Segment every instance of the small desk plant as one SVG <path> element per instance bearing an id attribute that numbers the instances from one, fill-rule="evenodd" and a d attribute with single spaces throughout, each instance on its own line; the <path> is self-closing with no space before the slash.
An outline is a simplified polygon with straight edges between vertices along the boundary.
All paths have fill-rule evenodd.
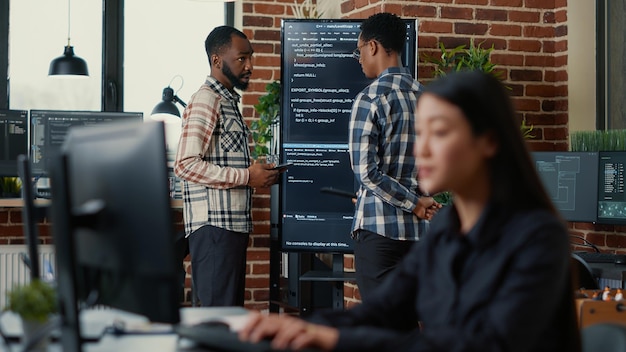
<path id="1" fill-rule="evenodd" d="M 21 317 L 23 328 L 23 343 L 28 345 L 30 340 L 38 335 L 45 329 L 51 318 L 57 311 L 57 301 L 56 290 L 49 284 L 38 279 L 34 279 L 29 283 L 13 288 L 8 294 L 8 305 L 6 309 L 15 313 Z M 40 342 L 35 345 L 33 350 L 45 350 L 49 339 L 43 337 Z"/>
<path id="2" fill-rule="evenodd" d="M 22 185 L 20 177 L 0 177 L 0 198 L 19 198 L 21 195 L 21 187 Z"/>

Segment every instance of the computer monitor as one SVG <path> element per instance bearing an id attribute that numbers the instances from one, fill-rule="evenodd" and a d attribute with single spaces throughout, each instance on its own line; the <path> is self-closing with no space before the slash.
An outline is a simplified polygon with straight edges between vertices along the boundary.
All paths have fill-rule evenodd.
<path id="1" fill-rule="evenodd" d="M 143 113 L 139 112 L 112 112 L 90 111 L 71 111 L 49 110 L 30 110 L 30 157 L 32 164 L 32 171 L 35 177 L 45 177 L 47 173 L 49 157 L 58 152 L 69 130 L 76 126 L 93 126 L 120 120 L 132 120 L 143 121 Z"/>
<path id="2" fill-rule="evenodd" d="M 0 177 L 13 177 L 18 176 L 17 163 L 17 156 L 28 153 L 28 110 L 0 110 Z"/>
<path id="3" fill-rule="evenodd" d="M 26 155 L 20 154 L 17 158 L 16 164 L 18 169 L 18 174 L 22 181 L 22 189 L 23 209 L 22 213 L 23 221 L 24 236 L 26 240 L 28 251 L 28 261 L 31 273 L 31 280 L 36 279 L 40 279 L 40 269 L 38 248 L 39 242 L 38 222 L 43 216 L 43 208 L 37 206 L 34 202 L 34 187 L 30 162 Z"/>
<path id="4" fill-rule="evenodd" d="M 597 213 L 597 223 L 608 224 L 622 225 L 626 224 L 626 197 L 624 184 L 626 171 L 626 151 L 608 151 L 599 153 L 599 159 L 598 176 L 599 180 L 597 188 L 598 192 Z"/>
<path id="5" fill-rule="evenodd" d="M 568 221 L 593 222 L 597 221 L 597 203 L 598 195 L 597 191 L 598 177 L 598 152 L 573 152 L 563 151 L 561 152 L 531 152 L 535 163 L 536 169 L 551 200 L 564 219 Z"/>
<path id="6" fill-rule="evenodd" d="M 175 235 L 170 204 L 167 174 L 164 126 L 162 122 L 119 122 L 95 127 L 77 127 L 70 130 L 59 154 L 51 157 L 50 176 L 52 196 L 52 228 L 56 250 L 58 290 L 62 317 L 62 340 L 64 351 L 78 351 L 81 347 L 77 305 L 104 305 L 143 315 L 155 322 L 175 323 L 179 321 L 180 297 L 178 287 L 180 263 L 176 263 L 174 248 Z"/>
<path id="7" fill-rule="evenodd" d="M 272 226 L 280 235 L 281 250 L 285 251 L 332 252 L 349 253 L 353 251 L 353 242 L 350 235 L 354 214 L 354 205 L 350 199 L 323 190 L 334 189 L 354 194 L 359 185 L 351 169 L 348 143 L 350 114 L 355 97 L 372 81 L 363 74 L 361 66 L 352 53 L 357 47 L 362 19 L 284 19 L 281 26 L 281 80 L 280 163 L 294 163 L 282 176 L 276 198 L 280 202 L 272 208 L 277 210 Z M 417 19 L 403 19 L 406 26 L 405 44 L 401 54 L 402 64 L 417 78 Z"/>

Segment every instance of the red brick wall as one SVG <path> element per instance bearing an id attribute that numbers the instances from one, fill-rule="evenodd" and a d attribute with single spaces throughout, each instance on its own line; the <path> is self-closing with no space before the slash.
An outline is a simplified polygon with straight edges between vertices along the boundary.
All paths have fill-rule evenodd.
<path id="1" fill-rule="evenodd" d="M 521 121 L 524 117 L 528 124 L 533 125 L 535 138 L 529 141 L 529 147 L 533 150 L 568 150 L 568 76 L 567 72 L 568 38 L 567 0 L 416 0 L 412 1 L 349 0 L 341 2 L 342 18 L 365 18 L 372 14 L 385 11 L 395 13 L 404 18 L 419 18 L 418 47 L 420 55 L 438 53 L 438 43 L 443 42 L 447 48 L 469 43 L 471 38 L 485 47 L 495 47 L 491 60 L 503 71 Z M 243 28 L 255 47 L 255 83 L 244 97 L 244 116 L 256 117 L 252 106 L 263 92 L 264 84 L 280 78 L 280 18 L 292 17 L 291 10 L 292 0 L 243 0 Z M 626 252 L 626 228 L 595 225 L 587 223 L 570 223 L 572 234 L 584 236 L 602 249 Z M 421 62 L 418 67 L 418 79 L 425 84 L 431 79 L 433 68 Z M 346 285 L 345 293 L 348 305 L 358 302 L 358 293 L 353 285 Z M 347 255 L 343 263 L 348 270 L 353 270 L 353 259 Z"/>

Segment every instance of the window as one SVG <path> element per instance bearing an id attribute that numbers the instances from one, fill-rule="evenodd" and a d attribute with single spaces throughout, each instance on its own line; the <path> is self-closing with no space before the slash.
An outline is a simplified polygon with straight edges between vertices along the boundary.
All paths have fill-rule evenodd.
<path id="1" fill-rule="evenodd" d="M 626 20 L 624 16 L 626 9 L 626 0 L 596 0 L 598 21 L 597 33 L 598 37 L 597 44 L 597 58 L 598 62 L 597 73 L 597 89 L 598 129 L 626 129 L 626 100 L 624 96 L 626 92 L 626 36 Z"/>
<path id="2" fill-rule="evenodd" d="M 224 23 L 224 3 L 218 2 L 185 0 L 173 2 L 169 0 L 130 0 L 125 2 L 124 85 L 124 107 L 126 111 L 135 111 L 144 112 L 144 117 L 149 115 L 156 104 L 160 102 L 163 89 L 170 84 L 179 98 L 186 102 L 205 80 L 210 71 L 207 57 L 204 48 L 204 41 L 211 30 Z"/>
<path id="3" fill-rule="evenodd" d="M 74 79 L 51 78 L 47 76 L 49 65 L 54 58 L 61 56 L 67 43 L 68 27 L 68 0 L 0 0 L 9 2 L 8 58 L 10 109 L 101 110 L 102 103 L 103 37 L 103 1 L 70 1 L 70 38 L 76 54 L 88 63 L 90 78 Z M 148 117 L 153 107 L 161 100 L 162 91 L 171 81 L 171 86 L 182 100 L 187 101 L 202 83 L 209 72 L 209 67 L 204 48 L 204 39 L 213 28 L 224 23 L 224 3 L 217 1 L 200 1 L 182 0 L 174 2 L 167 0 L 133 0 L 124 2 L 124 61 L 123 94 L 123 110 L 142 112 Z"/>
<path id="4" fill-rule="evenodd" d="M 62 55 L 68 42 L 68 0 L 11 0 L 9 10 L 9 89 L 10 95 L 9 108 L 14 109 L 47 109 L 100 110 L 100 96 L 102 56 L 101 52 L 102 34 L 102 2 L 90 1 L 71 1 L 70 43 L 74 48 L 75 54 L 87 62 L 90 76 L 86 78 L 69 79 L 48 77 L 49 64 L 53 59 Z"/>

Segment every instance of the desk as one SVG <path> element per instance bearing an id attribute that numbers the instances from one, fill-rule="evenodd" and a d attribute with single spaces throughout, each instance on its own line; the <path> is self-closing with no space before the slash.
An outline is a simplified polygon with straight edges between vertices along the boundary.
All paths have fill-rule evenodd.
<path id="1" fill-rule="evenodd" d="M 207 351 L 207 349 L 197 346 L 191 341 L 180 339 L 173 331 L 155 334 L 128 334 L 120 335 L 104 334 L 98 342 L 85 342 L 82 347 L 84 352 L 98 352 L 103 351 L 116 352 L 120 351 L 147 352 L 156 352 L 183 351 L 188 352 Z M 103 310 L 90 310 L 81 312 L 81 325 L 95 327 L 99 326 L 103 328 L 111 325 L 114 320 L 122 320 L 130 327 L 136 327 L 140 324 L 147 324 L 147 320 L 141 316 L 114 309 L 105 309 Z M 216 317 L 233 316 L 247 314 L 247 310 L 241 307 L 197 307 L 193 308 L 181 308 L 181 322 L 192 324 L 202 320 Z M 0 320 L 0 325 L 7 334 L 14 334 L 16 329 L 21 329 L 21 322 L 18 317 L 11 313 L 6 313 Z M 53 343 L 48 347 L 49 352 L 63 351 L 59 343 Z M 21 352 L 21 343 L 11 343 L 9 351 Z M 0 340 L 0 351 L 5 347 Z M 158 327 L 167 329 L 166 325 Z"/>
<path id="2" fill-rule="evenodd" d="M 592 270 L 593 276 L 598 278 L 600 288 L 604 288 L 605 286 L 609 286 L 611 288 L 619 288 L 626 289 L 626 265 L 609 263 L 587 263 Z"/>
<path id="3" fill-rule="evenodd" d="M 19 208 L 23 207 L 23 198 L 0 198 L 0 208 Z M 171 207 L 174 209 L 182 209 L 183 205 L 183 199 L 171 199 Z M 35 205 L 42 206 L 48 206 L 53 201 L 46 199 L 35 199 Z"/>

